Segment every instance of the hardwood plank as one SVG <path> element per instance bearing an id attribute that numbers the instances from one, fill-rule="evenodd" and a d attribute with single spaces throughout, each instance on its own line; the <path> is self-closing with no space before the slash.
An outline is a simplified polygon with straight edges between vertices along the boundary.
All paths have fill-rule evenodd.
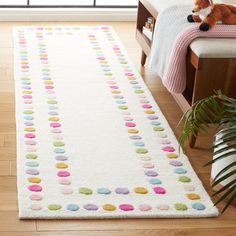
<path id="1" fill-rule="evenodd" d="M 11 174 L 10 161 L 0 161 L 0 176 L 7 176 Z"/>
<path id="2" fill-rule="evenodd" d="M 14 232 L 14 235 L 19 235 L 18 234 L 18 233 L 16 234 L 16 232 L 22 231 L 25 232 L 36 231 L 36 225 L 34 220 L 25 220 L 23 221 L 18 219 L 18 212 L 16 211 L 0 211 L 0 223 L 1 221 L 0 228 L 0 235 L 3 236 L 5 235 L 7 231 L 9 231 Z"/>

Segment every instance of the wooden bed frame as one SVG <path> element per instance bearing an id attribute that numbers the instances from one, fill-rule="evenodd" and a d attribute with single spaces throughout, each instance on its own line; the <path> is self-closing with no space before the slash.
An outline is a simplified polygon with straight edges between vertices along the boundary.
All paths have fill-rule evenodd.
<path id="1" fill-rule="evenodd" d="M 223 93 L 231 97 L 236 98 L 236 58 L 200 58 L 189 48 L 187 53 L 186 64 L 187 78 L 185 91 L 181 94 L 176 94 L 172 93 L 172 95 L 184 113 L 188 109 L 198 100 L 211 95 L 216 91 L 220 89 Z M 139 0 L 138 9 L 137 21 L 136 34 L 136 38 L 142 49 L 141 61 L 141 65 L 144 66 L 147 58 L 150 53 L 151 47 L 151 42 L 146 36 L 142 34 L 142 29 L 148 17 L 152 16 L 154 19 L 154 25 L 158 14 L 157 10 L 153 8 L 149 1 L 145 0 Z M 195 143 L 195 138 L 191 139 L 190 146 L 193 147 Z"/>

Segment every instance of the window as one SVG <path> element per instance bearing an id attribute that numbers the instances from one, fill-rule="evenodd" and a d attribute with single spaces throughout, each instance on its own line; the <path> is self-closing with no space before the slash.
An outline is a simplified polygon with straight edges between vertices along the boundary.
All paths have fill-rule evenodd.
<path id="1" fill-rule="evenodd" d="M 137 7 L 138 1 L 139 0 L 0 0 L 0 7 L 56 7 L 60 6 L 65 7 Z"/>

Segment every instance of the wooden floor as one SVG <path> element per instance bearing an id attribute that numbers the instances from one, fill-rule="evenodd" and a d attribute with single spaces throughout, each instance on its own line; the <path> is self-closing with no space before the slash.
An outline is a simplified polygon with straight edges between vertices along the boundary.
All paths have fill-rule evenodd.
<path id="1" fill-rule="evenodd" d="M 0 23 L 0 236 L 59 236 L 83 235 L 100 236 L 113 236 L 156 235 L 160 236 L 189 235 L 193 236 L 198 235 L 214 235 L 229 236 L 236 235 L 236 209 L 232 207 L 223 215 L 217 218 L 203 219 L 148 219 L 106 220 L 19 220 L 17 216 L 18 212 L 17 207 L 16 172 L 16 151 L 15 130 L 14 107 L 13 65 L 13 57 L 11 27 L 15 25 L 54 25 L 58 24 L 69 25 L 93 25 L 102 23 L 88 23 L 72 22 L 68 23 L 64 22 L 58 23 L 35 23 L 23 22 L 21 23 Z M 114 27 L 127 49 L 128 53 L 136 66 L 140 71 L 167 119 L 175 133 L 178 137 L 182 127 L 176 127 L 182 115 L 180 110 L 170 95 L 162 85 L 158 78 L 146 72 L 144 68 L 140 68 L 140 55 L 141 51 L 135 40 L 135 25 L 133 22 L 127 23 L 115 23 L 105 22 L 101 24 L 108 24 Z M 202 136 L 197 141 L 197 148 L 192 150 L 186 147 L 187 153 L 194 168 L 203 182 L 206 189 L 210 192 L 209 184 L 210 172 L 210 168 L 204 168 L 203 164 L 211 158 L 211 152 L 206 150 L 210 145 L 212 138 L 207 136 Z"/>

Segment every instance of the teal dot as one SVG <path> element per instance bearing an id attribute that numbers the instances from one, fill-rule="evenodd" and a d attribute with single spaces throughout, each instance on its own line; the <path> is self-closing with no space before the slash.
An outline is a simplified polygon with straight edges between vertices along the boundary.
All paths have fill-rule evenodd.
<path id="1" fill-rule="evenodd" d="M 177 168 L 177 170 L 176 168 L 174 172 L 178 174 L 183 174 L 188 173 L 186 172 L 188 171 L 183 168 Z"/>
<path id="2" fill-rule="evenodd" d="M 151 121 L 151 124 L 155 126 L 158 126 L 162 124 L 158 121 Z"/>
<path id="3" fill-rule="evenodd" d="M 145 146 L 145 143 L 143 142 L 137 142 L 139 141 L 135 142 L 134 143 L 135 146 L 141 147 Z"/>
<path id="4" fill-rule="evenodd" d="M 149 182 L 150 184 L 154 185 L 158 184 L 162 184 L 162 181 L 158 179 L 150 179 Z"/>
<path id="5" fill-rule="evenodd" d="M 26 162 L 25 165 L 31 167 L 37 167 L 40 165 L 36 162 L 32 161 L 28 162 Z"/>
<path id="6" fill-rule="evenodd" d="M 105 188 L 99 188 L 97 191 L 98 194 L 110 194 L 111 192 L 109 189 Z"/>
<path id="7" fill-rule="evenodd" d="M 71 204 L 67 205 L 66 209 L 71 211 L 75 211 L 79 210 L 79 206 L 76 204 Z"/>
<path id="8" fill-rule="evenodd" d="M 199 210 L 205 210 L 206 209 L 205 205 L 199 202 L 195 202 L 197 203 L 193 203 L 192 206 L 194 209 Z"/>

